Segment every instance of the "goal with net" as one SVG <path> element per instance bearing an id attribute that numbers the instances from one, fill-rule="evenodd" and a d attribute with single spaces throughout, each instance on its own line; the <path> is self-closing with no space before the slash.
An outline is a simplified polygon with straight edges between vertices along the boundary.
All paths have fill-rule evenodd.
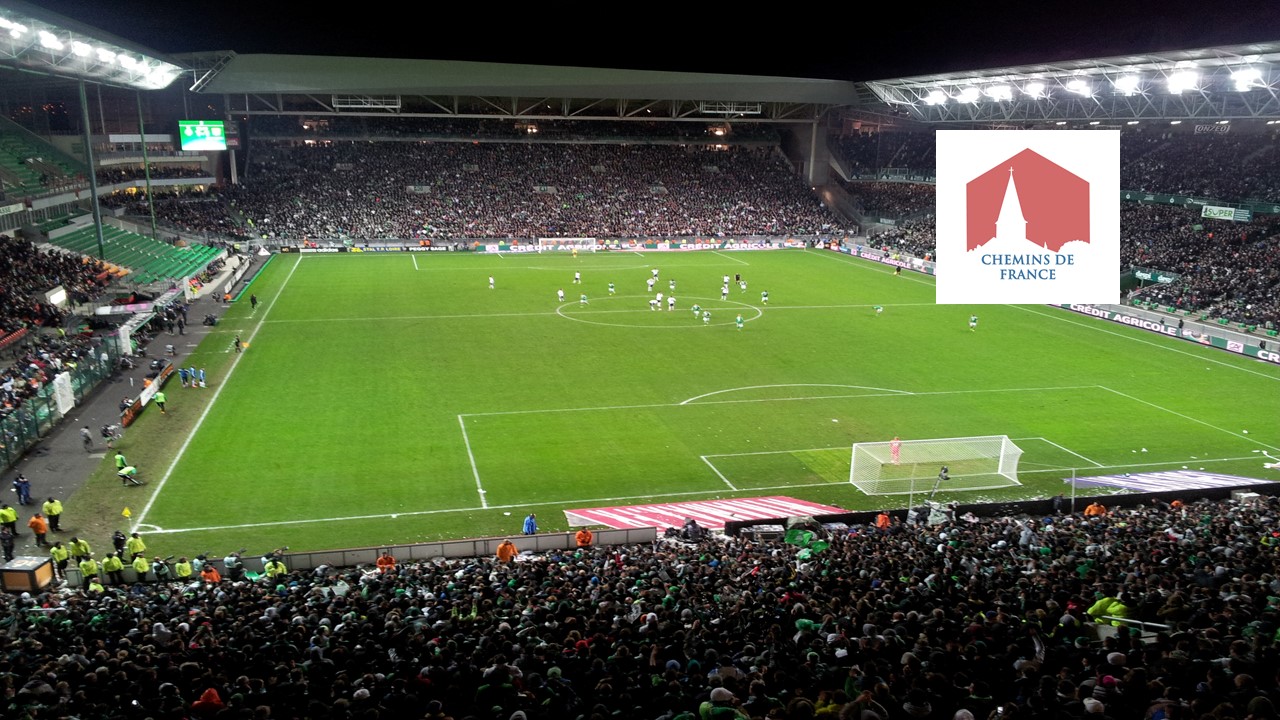
<path id="1" fill-rule="evenodd" d="M 1020 485 L 1017 475 L 1019 459 L 1023 452 L 1006 435 L 855 443 L 852 447 L 850 483 L 868 495 L 910 494 L 931 491 L 936 485 L 940 491 L 951 491 L 992 489 Z M 939 481 L 939 473 L 944 466 L 948 468 L 945 479 Z"/>

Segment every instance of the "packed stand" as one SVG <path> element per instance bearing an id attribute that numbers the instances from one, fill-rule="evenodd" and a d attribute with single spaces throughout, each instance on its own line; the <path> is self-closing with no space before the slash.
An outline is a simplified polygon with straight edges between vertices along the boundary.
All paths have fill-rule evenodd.
<path id="1" fill-rule="evenodd" d="M 735 141 L 752 140 L 776 144 L 779 138 L 777 130 L 770 126 L 756 123 L 727 123 L 643 121 L 567 120 L 468 118 L 417 118 L 339 117 L 255 116 L 248 126 L 248 133 L 256 139 L 337 138 L 517 139 L 596 140 L 603 138 L 618 139 L 668 140 L 715 142 L 730 138 Z M 713 127 L 725 131 L 723 135 L 713 131 Z"/>
<path id="2" fill-rule="evenodd" d="M 902 218 L 924 212 L 932 212 L 935 206 L 935 186 L 926 183 L 870 181 L 858 181 L 856 182 L 840 182 L 841 186 L 861 205 L 864 215 L 873 218 Z"/>
<path id="3" fill-rule="evenodd" d="M 147 216 L 153 208 L 159 222 L 182 233 L 245 239 L 253 236 L 231 209 L 218 185 L 199 190 L 189 187 L 174 189 L 166 188 L 155 193 L 153 202 L 149 202 L 145 191 L 134 193 L 117 192 L 101 196 L 100 201 L 104 207 L 123 209 L 126 215 Z"/>
<path id="4" fill-rule="evenodd" d="M 930 132 L 890 131 L 861 131 L 836 137 L 831 145 L 832 150 L 844 159 L 855 178 L 878 178 L 889 168 L 907 169 L 911 177 L 919 179 L 932 178 L 936 170 L 935 147 L 935 134 Z"/>
<path id="5" fill-rule="evenodd" d="M 378 239 L 593 237 L 707 237 L 836 233 L 841 223 L 794 173 L 775 148 L 731 148 L 717 153 L 701 146 L 501 143 L 425 143 L 335 144 L 324 146 L 255 146 L 254 161 L 241 186 L 227 190 L 235 211 L 259 235 L 275 239 L 331 238 Z"/>
<path id="6" fill-rule="evenodd" d="M 1264 327 L 1280 326 L 1280 224 L 1273 216 L 1260 217 L 1247 224 L 1203 220 L 1197 209 L 1124 203 L 1121 207 L 1122 244 L 1121 248 L 1122 270 L 1146 267 L 1180 274 L 1182 279 L 1174 284 L 1149 286 L 1140 293 L 1140 297 L 1170 307 L 1207 313 L 1213 319 L 1223 318 L 1231 322 Z"/>
<path id="7" fill-rule="evenodd" d="M 150 178 L 154 180 L 163 179 L 186 179 L 209 178 L 213 173 L 201 167 L 189 165 L 151 164 L 149 174 Z M 140 166 L 112 166 L 99 168 L 96 172 L 98 183 L 106 185 L 143 180 L 148 177 L 147 170 Z"/>
<path id="8" fill-rule="evenodd" d="M 1169 132 L 1156 136 L 1125 133 L 1122 138 L 1121 187 L 1126 190 L 1185 195 L 1235 202 L 1249 200 L 1280 201 L 1280 143 L 1275 132 L 1260 134 L 1194 134 Z M 1124 150 L 1129 145 L 1137 146 L 1136 151 Z"/>
<path id="9" fill-rule="evenodd" d="M 931 216 L 906 222 L 875 231 L 868 239 L 868 245 L 896 254 L 932 261 L 936 246 L 935 219 Z"/>
<path id="10" fill-rule="evenodd" d="M 23 327 L 56 326 L 66 315 L 65 311 L 43 301 L 43 294 L 61 284 L 65 288 L 72 303 L 82 303 L 98 296 L 106 284 L 105 268 L 101 263 L 66 253 L 40 251 L 31 241 L 0 235 L 0 304 L 0 337 Z"/>
<path id="11" fill-rule="evenodd" d="M 1264 499 L 1108 511 L 1099 504 L 1090 515 L 957 520 L 934 526 L 859 527 L 808 558 L 784 543 L 715 538 L 631 546 L 413 564 L 380 561 L 376 568 L 292 572 L 278 559 L 268 559 L 263 580 L 232 580 L 238 555 L 194 569 L 188 558 L 148 558 L 142 537 L 116 539 L 120 555 L 139 542 L 134 567 L 100 575 L 86 589 L 4 596 L 2 682 L 10 715 L 112 718 L 475 718 L 489 720 L 584 718 L 744 718 L 893 720 L 919 718 L 1274 718 L 1279 705 L 1280 557 L 1272 531 L 1280 515 L 1280 502 Z M 1140 639 L 1124 618 L 1155 623 L 1153 636 Z"/>

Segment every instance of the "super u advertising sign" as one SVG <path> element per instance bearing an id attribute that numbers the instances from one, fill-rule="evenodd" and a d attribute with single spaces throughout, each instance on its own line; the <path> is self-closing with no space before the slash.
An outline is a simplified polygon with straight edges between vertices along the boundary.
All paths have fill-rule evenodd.
<path id="1" fill-rule="evenodd" d="M 1119 302 L 1119 131 L 937 131 L 937 279 L 936 302 L 940 304 L 1102 304 Z"/>

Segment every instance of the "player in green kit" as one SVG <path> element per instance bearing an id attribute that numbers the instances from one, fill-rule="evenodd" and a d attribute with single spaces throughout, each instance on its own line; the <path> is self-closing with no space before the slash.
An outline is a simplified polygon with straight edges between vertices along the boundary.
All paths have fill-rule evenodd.
<path id="1" fill-rule="evenodd" d="M 584 305 L 588 304 L 587 295 L 584 293 L 580 295 L 580 305 Z"/>
<path id="2" fill-rule="evenodd" d="M 738 330 L 743 329 L 744 325 L 744 319 L 742 315 L 738 314 L 735 319 L 736 326 Z"/>
<path id="3" fill-rule="evenodd" d="M 609 295 L 615 295 L 616 289 L 615 291 L 615 286 L 613 282 L 609 282 L 611 283 L 608 283 L 608 291 Z"/>
<path id="4" fill-rule="evenodd" d="M 702 310 L 701 306 L 695 303 L 692 307 L 692 311 L 696 319 L 698 317 Z"/>
<path id="5" fill-rule="evenodd" d="M 971 315 L 969 322 L 969 327 L 971 331 L 975 331 L 978 321 L 978 317 L 975 315 Z"/>
<path id="6" fill-rule="evenodd" d="M 873 308 L 877 316 L 879 316 L 883 311 L 883 307 L 878 305 L 874 305 Z"/>

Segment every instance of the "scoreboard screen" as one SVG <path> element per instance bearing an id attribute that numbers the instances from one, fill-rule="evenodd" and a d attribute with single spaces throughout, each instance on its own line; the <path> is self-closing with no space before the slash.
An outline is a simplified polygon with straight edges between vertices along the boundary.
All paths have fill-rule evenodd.
<path id="1" fill-rule="evenodd" d="M 184 151 L 197 151 L 226 150 L 227 146 L 224 122 L 219 120 L 179 120 L 180 149 Z"/>

